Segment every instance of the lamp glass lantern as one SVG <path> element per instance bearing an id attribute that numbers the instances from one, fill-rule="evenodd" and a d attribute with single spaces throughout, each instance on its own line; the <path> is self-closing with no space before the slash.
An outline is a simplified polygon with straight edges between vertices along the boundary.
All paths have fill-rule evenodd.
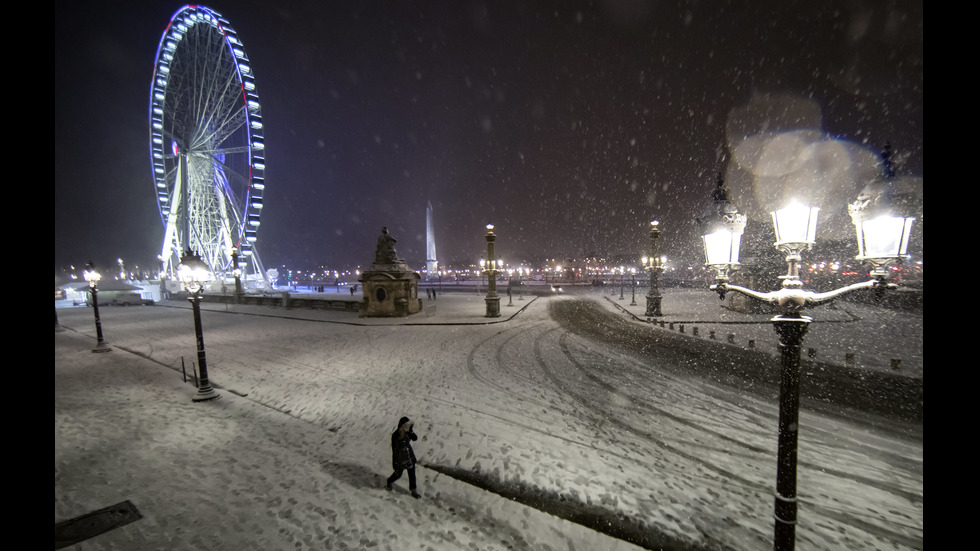
<path id="1" fill-rule="evenodd" d="M 737 269 L 739 265 L 739 254 L 741 239 L 746 223 L 746 215 L 739 214 L 734 207 L 729 203 L 715 215 L 703 221 L 702 236 L 705 254 L 705 264 L 715 271 L 719 279 L 727 279 L 728 271 Z M 660 259 L 651 259 L 652 264 Z"/>
<path id="2" fill-rule="evenodd" d="M 911 231 L 918 205 L 918 195 L 908 190 L 903 190 L 896 179 L 886 178 L 873 181 L 860 193 L 856 201 L 847 207 L 855 227 L 859 251 L 858 260 L 868 261 L 876 267 L 899 263 L 908 258 L 907 249 Z"/>
<path id="3" fill-rule="evenodd" d="M 706 264 L 710 266 L 719 266 L 730 267 L 739 264 L 739 257 L 740 243 L 742 232 L 735 228 L 729 227 L 722 227 L 713 232 L 706 234 L 702 236 L 706 257 Z"/>
<path id="4" fill-rule="evenodd" d="M 188 252 L 182 259 L 177 271 L 179 278 L 188 292 L 196 293 L 200 291 L 204 282 L 211 280 L 210 270 L 205 262 L 196 254 Z"/>
<path id="5" fill-rule="evenodd" d="M 884 215 L 868 220 L 855 221 L 859 251 L 859 259 L 881 260 L 905 258 L 912 224 L 915 219 L 911 217 L 891 216 Z"/>
<path id="6" fill-rule="evenodd" d="M 771 213 L 776 237 L 775 246 L 780 249 L 787 249 L 792 252 L 798 253 L 802 250 L 809 250 L 815 242 L 816 230 L 819 207 L 812 207 L 796 202 L 790 204 Z"/>
<path id="7" fill-rule="evenodd" d="M 97 271 L 95 269 L 93 265 L 89 264 L 87 268 L 83 272 L 83 278 L 89 283 L 90 287 L 95 287 L 101 279 L 101 274 Z"/>

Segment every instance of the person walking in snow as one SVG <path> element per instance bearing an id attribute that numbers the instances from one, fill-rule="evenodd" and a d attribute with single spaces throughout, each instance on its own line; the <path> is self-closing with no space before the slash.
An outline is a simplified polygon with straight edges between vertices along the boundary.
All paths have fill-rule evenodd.
<path id="1" fill-rule="evenodd" d="M 421 497 L 417 492 L 417 485 L 415 467 L 417 461 L 410 441 L 418 440 L 417 436 L 413 431 L 413 422 L 407 417 L 403 417 L 399 420 L 397 429 L 391 434 L 392 461 L 393 473 L 386 481 L 386 490 L 391 491 L 393 483 L 401 477 L 403 471 L 408 471 L 410 494 L 417 499 Z"/>

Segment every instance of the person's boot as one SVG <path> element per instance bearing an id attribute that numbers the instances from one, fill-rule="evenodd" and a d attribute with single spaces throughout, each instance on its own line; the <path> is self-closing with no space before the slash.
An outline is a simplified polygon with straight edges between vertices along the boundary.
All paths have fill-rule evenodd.
<path id="1" fill-rule="evenodd" d="M 414 488 L 413 490 L 412 488 L 411 493 L 412 497 L 418 499 L 421 497 Z"/>

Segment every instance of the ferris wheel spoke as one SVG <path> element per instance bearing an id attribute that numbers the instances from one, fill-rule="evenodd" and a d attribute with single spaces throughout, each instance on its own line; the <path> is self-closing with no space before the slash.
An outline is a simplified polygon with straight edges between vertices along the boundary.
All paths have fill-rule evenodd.
<path id="1" fill-rule="evenodd" d="M 223 188 L 229 199 L 229 203 L 234 209 L 236 219 L 242 220 L 242 214 L 237 205 L 244 205 L 245 197 L 238 194 L 236 190 L 240 189 L 247 191 L 248 177 L 237 172 L 228 165 L 221 162 L 215 159 L 215 165 L 221 167 L 221 171 L 224 177 Z"/>
<path id="2" fill-rule="evenodd" d="M 210 148 L 222 145 L 243 128 L 247 121 L 244 106 L 228 116 L 214 117 L 209 121 L 200 125 L 200 131 L 196 141 L 195 149 Z M 247 146 L 240 146 L 244 152 L 248 150 Z"/>

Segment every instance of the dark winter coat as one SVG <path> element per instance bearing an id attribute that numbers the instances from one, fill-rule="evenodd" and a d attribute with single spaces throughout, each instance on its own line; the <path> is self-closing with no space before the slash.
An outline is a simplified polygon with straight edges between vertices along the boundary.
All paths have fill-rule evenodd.
<path id="1" fill-rule="evenodd" d="M 415 455 L 410 442 L 418 439 L 417 435 L 412 431 L 408 432 L 402 437 L 400 432 L 396 430 L 391 436 L 392 458 L 392 465 L 395 470 L 412 469 L 417 463 Z"/>

